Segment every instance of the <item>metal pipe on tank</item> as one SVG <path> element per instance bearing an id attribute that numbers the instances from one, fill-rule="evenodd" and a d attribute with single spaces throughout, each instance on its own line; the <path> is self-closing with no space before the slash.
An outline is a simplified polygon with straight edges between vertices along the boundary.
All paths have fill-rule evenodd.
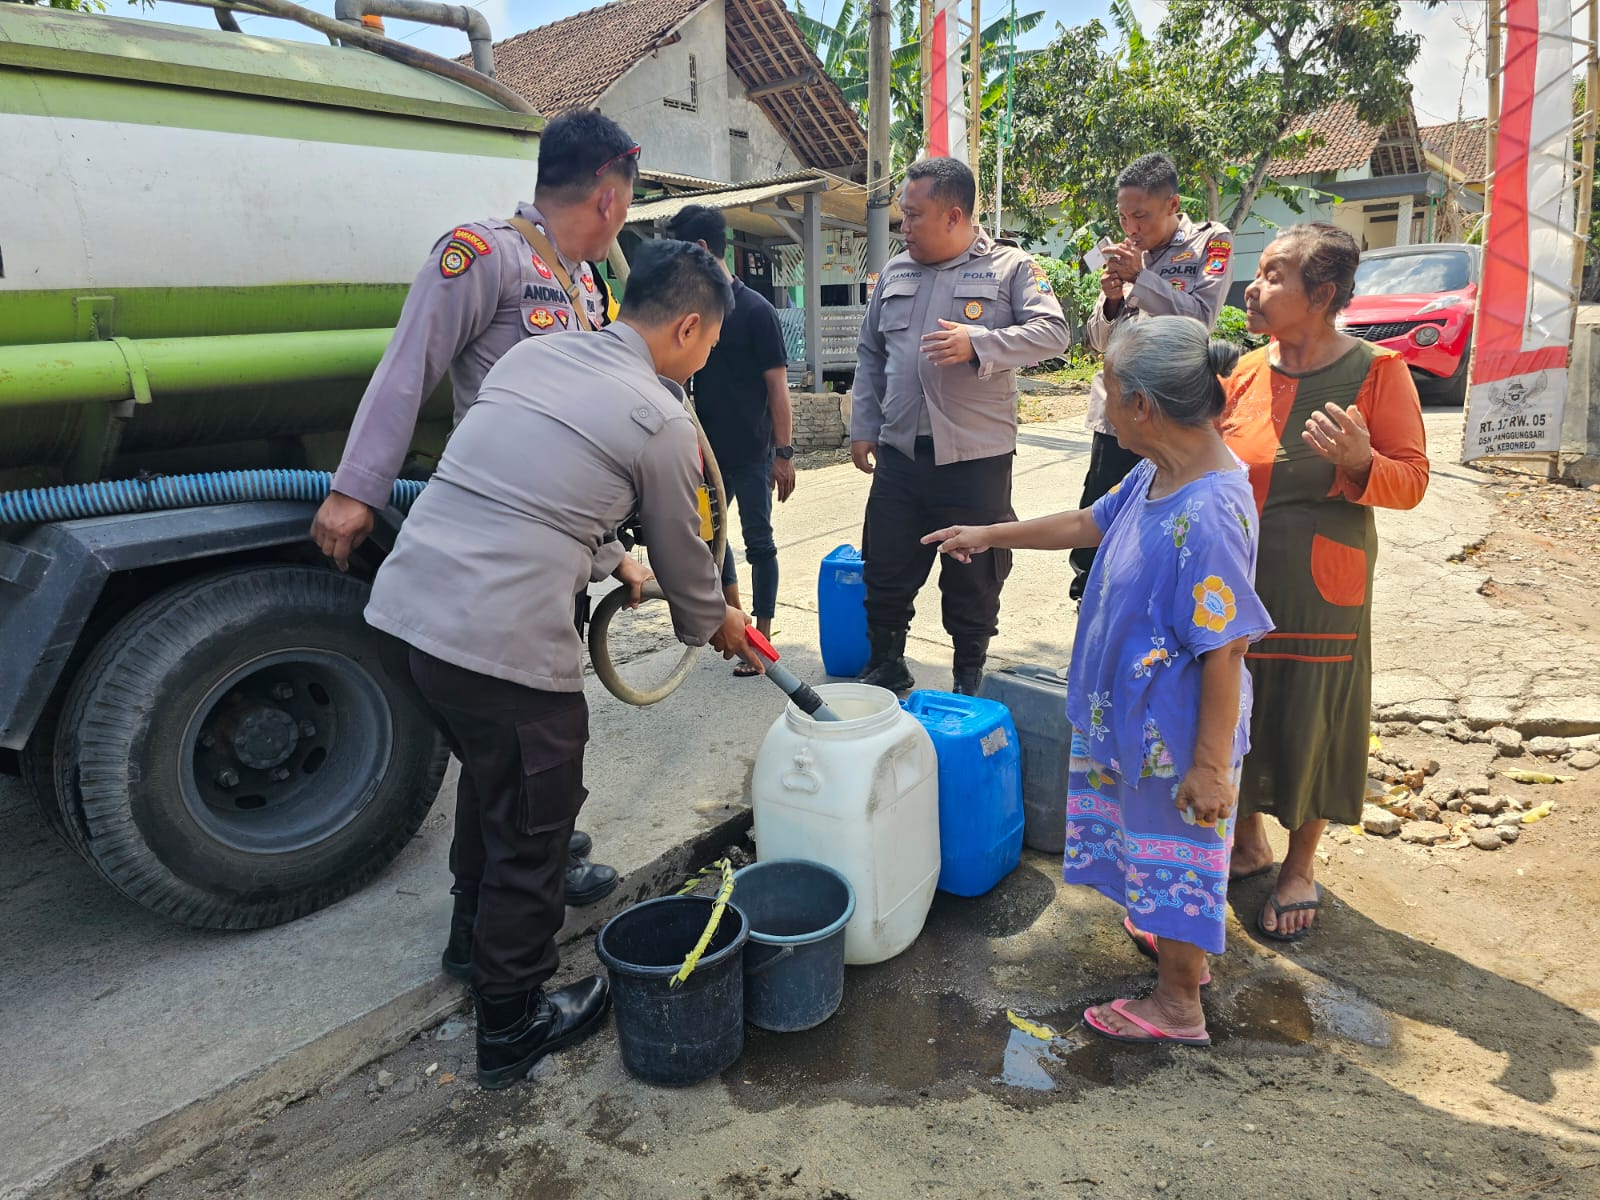
<path id="1" fill-rule="evenodd" d="M 335 15 L 339 21 L 359 26 L 364 15 L 385 16 L 464 30 L 468 34 L 475 70 L 489 78 L 495 77 L 492 37 L 487 20 L 479 10 L 466 6 L 452 5 L 425 0 L 336 0 Z"/>
<path id="2" fill-rule="evenodd" d="M 159 339 L 132 339 L 0 347 L 0 408 L 137 400 L 144 402 L 163 395 L 369 377 L 379 362 L 394 330 L 386 328 Z"/>

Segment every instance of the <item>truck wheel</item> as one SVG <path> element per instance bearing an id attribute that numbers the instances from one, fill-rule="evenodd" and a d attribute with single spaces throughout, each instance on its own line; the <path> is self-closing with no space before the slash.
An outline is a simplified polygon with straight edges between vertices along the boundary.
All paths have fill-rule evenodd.
<path id="1" fill-rule="evenodd" d="M 119 622 L 92 653 L 69 690 L 56 742 L 56 781 L 67 835 L 106 879 L 137 903 L 185 925 L 245 930 L 289 921 L 348 895 L 388 864 L 419 828 L 439 788 L 448 754 L 388 640 L 361 619 L 369 588 L 358 580 L 314 567 L 264 566 L 231 570 L 180 586 L 146 601 Z"/>

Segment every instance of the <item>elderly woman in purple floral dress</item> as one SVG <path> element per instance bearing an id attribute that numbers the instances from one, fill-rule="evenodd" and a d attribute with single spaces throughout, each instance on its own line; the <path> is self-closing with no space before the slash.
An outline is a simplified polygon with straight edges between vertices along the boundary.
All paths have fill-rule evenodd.
<path id="1" fill-rule="evenodd" d="M 1211 340 L 1202 323 L 1186 317 L 1157 317 L 1119 329 L 1107 350 L 1108 415 L 1121 445 L 1146 460 L 1092 508 L 1001 525 L 944 529 L 924 539 L 962 560 L 992 547 L 1059 550 L 1100 546 L 1082 604 L 1070 672 L 1067 714 L 1073 734 L 1064 867 L 1065 881 L 1091 887 L 1126 908 L 1130 930 L 1158 954 L 1158 980 L 1153 995 L 1089 1007 L 1084 1021 L 1103 1036 L 1126 1041 L 1209 1045 L 1199 989 L 1209 978 L 1205 954 L 1224 950 L 1224 919 L 1238 770 L 1248 744 L 1250 692 L 1242 660 L 1247 646 L 1273 627 L 1255 592 L 1256 512 L 1247 472 L 1224 444 L 1214 424 L 1225 403 L 1219 377 L 1233 369 L 1237 349 Z"/>

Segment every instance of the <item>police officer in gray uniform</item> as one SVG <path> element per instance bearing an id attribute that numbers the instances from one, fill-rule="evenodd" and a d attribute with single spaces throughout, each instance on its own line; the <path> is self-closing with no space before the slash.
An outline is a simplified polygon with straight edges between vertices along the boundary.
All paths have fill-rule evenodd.
<path id="1" fill-rule="evenodd" d="M 520 203 L 515 218 L 474 221 L 455 228 L 436 242 L 409 292 L 393 338 L 367 388 L 351 428 L 331 492 L 315 516 L 311 537 L 342 568 L 373 527 L 373 509 L 384 507 L 408 451 L 422 404 L 449 373 L 457 424 L 477 398 L 484 376 L 506 352 L 526 338 L 567 330 L 599 328 L 606 320 L 606 294 L 587 260 L 603 258 L 627 218 L 640 148 L 615 122 L 595 111 L 577 111 L 553 118 L 541 133 L 534 204 Z M 578 906 L 595 903 L 615 889 L 619 878 L 612 867 L 585 861 L 592 844 L 587 834 L 576 833 L 568 873 L 568 900 Z M 442 965 L 447 974 L 465 979 L 475 893 L 458 873 L 457 911 Z M 471 782 L 463 777 L 459 788 L 470 792 Z"/>
<path id="2" fill-rule="evenodd" d="M 953 158 L 929 158 L 911 165 L 901 200 L 906 251 L 886 264 L 868 306 L 859 340 L 851 419 L 852 461 L 872 477 L 863 535 L 864 575 L 871 656 L 861 681 L 900 692 L 915 686 L 903 656 L 916 594 L 926 580 L 937 550 L 920 542 L 924 534 L 947 525 L 1009 520 L 1017 422 L 1015 369 L 1064 352 L 1070 341 L 1069 329 L 1043 270 L 1024 251 L 992 240 L 972 223 L 977 188 L 970 168 Z M 963 564 L 944 557 L 940 571 L 943 624 L 953 641 L 955 691 L 975 695 L 998 617 L 1001 590 L 1012 556 L 1001 550 Z"/>
<path id="3" fill-rule="evenodd" d="M 600 1024 L 610 1002 L 606 982 L 596 975 L 547 994 L 543 986 L 558 965 L 555 937 L 564 920 L 563 863 L 575 819 L 586 797 L 581 771 L 588 729 L 579 636 L 571 618 L 571 596 L 617 566 L 610 533 L 635 511 L 649 531 L 650 564 L 668 600 L 677 637 L 760 664 L 745 638 L 746 616 L 723 601 L 719 568 L 701 537 L 696 487 L 702 480 L 696 432 L 683 403 L 682 382 L 704 365 L 733 299 L 721 263 L 696 245 L 662 240 L 638 251 L 617 324 L 599 333 L 535 339 L 513 348 L 490 370 L 374 582 L 366 620 L 409 644 L 413 678 L 463 765 L 462 814 L 450 858 L 458 886 L 478 891 L 470 958 L 478 1018 L 478 1079 L 484 1087 L 508 1086 L 543 1055 L 583 1038 Z M 637 590 L 651 573 L 625 557 L 616 574 Z"/>
<path id="4" fill-rule="evenodd" d="M 1125 169 L 1117 178 L 1117 208 L 1126 240 L 1105 250 L 1101 298 L 1089 316 L 1085 337 L 1093 349 L 1104 352 L 1118 323 L 1159 315 L 1191 315 L 1213 329 L 1227 296 L 1233 273 L 1231 232 L 1218 221 L 1194 222 L 1182 211 L 1175 165 L 1163 154 L 1146 154 Z M 1093 434 L 1092 454 L 1079 507 L 1089 507 L 1125 477 L 1140 459 L 1121 447 L 1105 415 L 1106 391 L 1102 371 L 1092 381 L 1087 423 Z M 1081 599 L 1096 552 L 1091 548 L 1072 551 L 1070 558 L 1074 574 L 1068 593 L 1072 599 Z"/>

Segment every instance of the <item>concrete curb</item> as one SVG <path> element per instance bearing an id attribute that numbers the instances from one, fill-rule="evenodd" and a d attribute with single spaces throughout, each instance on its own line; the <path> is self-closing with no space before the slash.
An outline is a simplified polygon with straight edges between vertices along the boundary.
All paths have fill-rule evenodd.
<path id="1" fill-rule="evenodd" d="M 467 1005 L 464 987 L 442 975 L 434 975 L 384 1004 L 200 1099 L 104 1144 L 51 1175 L 0 1193 L 0 1200 L 110 1200 L 121 1197 L 213 1147 L 250 1121 L 266 1119 L 318 1090 L 331 1086 L 387 1055 Z M 557 940 L 566 946 L 590 934 L 623 909 L 678 887 L 687 875 L 715 858 L 721 849 L 744 834 L 753 823 L 749 807 L 732 804 L 713 816 L 717 823 L 626 874 L 616 892 L 599 904 L 569 911 Z"/>

